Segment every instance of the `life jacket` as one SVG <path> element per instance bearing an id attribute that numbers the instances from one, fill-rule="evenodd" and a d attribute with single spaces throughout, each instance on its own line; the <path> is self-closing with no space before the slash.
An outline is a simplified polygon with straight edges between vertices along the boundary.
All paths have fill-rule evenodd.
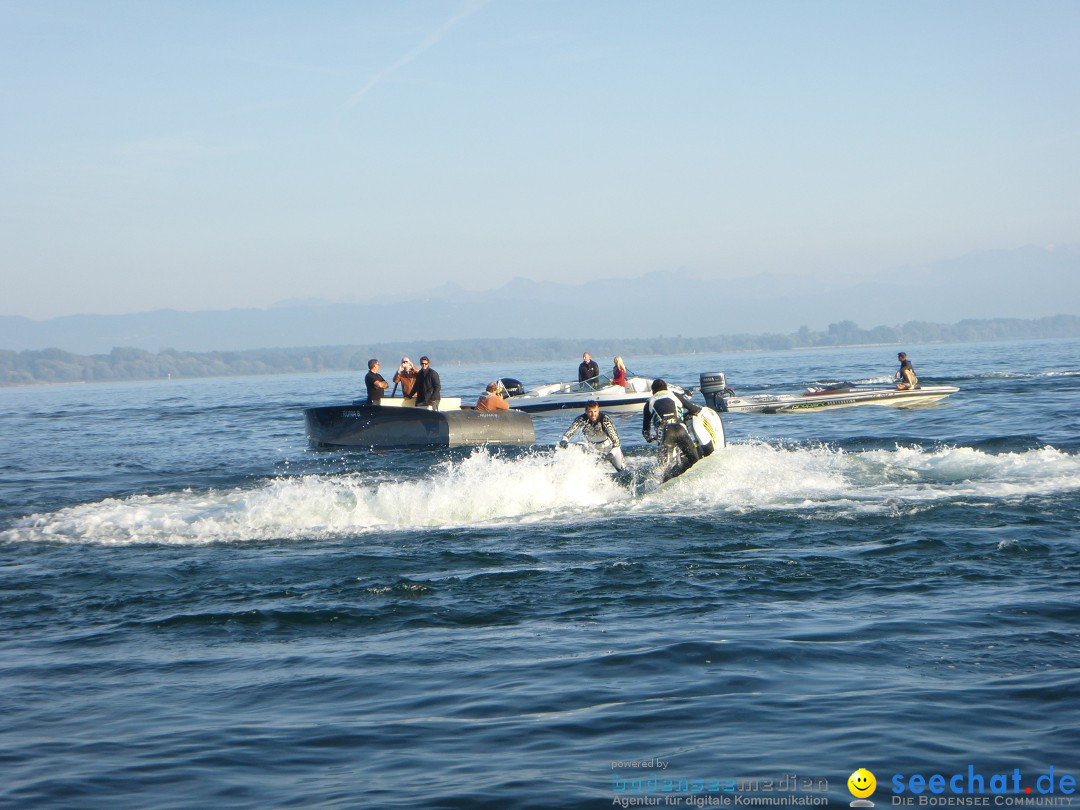
<path id="1" fill-rule="evenodd" d="M 648 402 L 653 426 L 656 427 L 664 423 L 681 422 L 685 420 L 685 409 L 679 399 L 672 391 L 665 389 L 653 395 Z M 660 414 L 657 409 L 657 404 L 667 399 L 673 404 L 673 411 L 669 412 L 669 408 L 663 408 L 666 413 Z"/>

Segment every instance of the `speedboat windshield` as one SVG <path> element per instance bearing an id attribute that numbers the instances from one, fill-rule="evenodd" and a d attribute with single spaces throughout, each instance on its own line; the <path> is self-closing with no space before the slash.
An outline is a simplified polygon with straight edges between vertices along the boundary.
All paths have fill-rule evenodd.
<path id="1" fill-rule="evenodd" d="M 609 387 L 612 385 L 611 379 L 605 375 L 602 374 L 581 382 L 571 384 L 568 390 L 572 393 L 586 393 Z"/>

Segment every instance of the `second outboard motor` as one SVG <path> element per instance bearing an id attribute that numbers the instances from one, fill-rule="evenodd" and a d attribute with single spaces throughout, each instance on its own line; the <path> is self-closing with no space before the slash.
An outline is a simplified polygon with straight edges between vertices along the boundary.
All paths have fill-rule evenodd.
<path id="1" fill-rule="evenodd" d="M 699 375 L 701 393 L 708 406 L 719 412 L 727 412 L 727 407 L 725 397 L 734 395 L 734 391 L 727 386 L 725 373 L 721 372 L 704 372 Z"/>
<path id="2" fill-rule="evenodd" d="M 525 393 L 525 389 L 522 383 L 518 380 L 511 378 L 502 378 L 499 381 L 507 397 L 519 396 Z"/>

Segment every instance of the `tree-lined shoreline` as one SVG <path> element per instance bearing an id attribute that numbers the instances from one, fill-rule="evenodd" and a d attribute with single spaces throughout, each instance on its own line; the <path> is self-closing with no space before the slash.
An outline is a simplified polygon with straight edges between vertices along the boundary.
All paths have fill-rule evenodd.
<path id="1" fill-rule="evenodd" d="M 967 319 L 951 325 L 914 321 L 900 326 L 865 329 L 850 321 L 831 324 L 822 332 L 804 327 L 790 334 L 742 334 L 705 337 L 663 336 L 645 339 L 531 338 L 387 341 L 378 344 L 204 352 L 186 352 L 169 349 L 156 353 L 134 348 L 117 347 L 107 354 L 81 355 L 57 349 L 14 351 L 0 349 L 0 387 L 52 383 L 99 382 L 365 370 L 369 358 L 424 353 L 438 359 L 439 365 L 557 360 L 580 355 L 584 348 L 599 356 L 620 354 L 638 357 L 661 355 L 787 350 L 838 346 L 905 344 L 1080 337 L 1080 316 L 1062 315 L 1035 319 Z"/>

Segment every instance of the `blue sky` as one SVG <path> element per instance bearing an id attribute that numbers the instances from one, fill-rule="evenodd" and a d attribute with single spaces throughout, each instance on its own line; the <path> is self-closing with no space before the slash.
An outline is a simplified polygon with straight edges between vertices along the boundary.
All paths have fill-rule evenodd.
<path id="1" fill-rule="evenodd" d="M 679 269 L 713 279 L 767 273 L 850 277 L 984 250 L 1080 241 L 1080 2 L 823 2 L 585 2 L 581 0 L 372 2 L 201 2 L 0 0 L 0 264 L 4 277 L 0 314 L 44 318 L 68 314 L 264 306 L 295 298 L 357 300 L 456 283 L 471 290 L 497 287 L 516 276 L 565 282 Z"/>

